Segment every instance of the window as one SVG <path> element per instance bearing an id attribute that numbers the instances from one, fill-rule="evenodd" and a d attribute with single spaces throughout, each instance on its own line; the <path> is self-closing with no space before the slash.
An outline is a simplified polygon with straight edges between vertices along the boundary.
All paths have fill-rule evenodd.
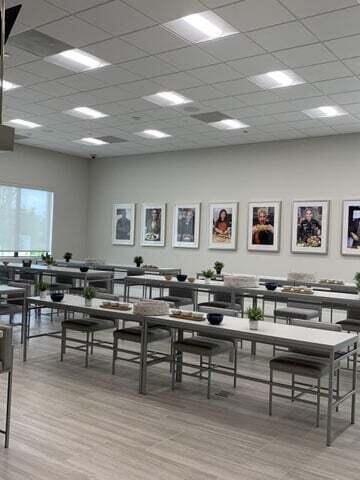
<path id="1" fill-rule="evenodd" d="M 51 252 L 52 242 L 53 206 L 53 193 L 43 190 L 39 190 L 0 185 L 0 256 L 10 256 L 17 252 L 22 256 L 28 256 L 39 255 L 44 252 Z"/>

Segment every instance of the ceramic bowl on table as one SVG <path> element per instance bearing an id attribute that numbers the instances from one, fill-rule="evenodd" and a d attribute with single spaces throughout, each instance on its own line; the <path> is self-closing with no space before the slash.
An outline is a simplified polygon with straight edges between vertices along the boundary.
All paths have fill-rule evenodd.
<path id="1" fill-rule="evenodd" d="M 179 282 L 185 282 L 187 278 L 187 275 L 183 274 L 178 274 L 176 277 Z"/>
<path id="2" fill-rule="evenodd" d="M 88 272 L 89 268 L 90 267 L 85 266 L 81 266 L 83 267 L 80 267 L 80 271 L 83 273 L 84 273 Z"/>
<path id="3" fill-rule="evenodd" d="M 220 325 L 223 320 L 223 314 L 217 313 L 208 313 L 207 316 L 208 322 L 212 325 Z"/>
<path id="4" fill-rule="evenodd" d="M 57 302 L 61 302 L 63 300 L 64 296 L 64 292 L 51 292 L 50 296 L 52 301 Z"/>
<path id="5" fill-rule="evenodd" d="M 167 281 L 171 281 L 173 277 L 171 274 L 165 274 L 164 277 Z"/>
<path id="6" fill-rule="evenodd" d="M 23 260 L 22 265 L 23 263 L 23 267 L 28 268 L 30 268 L 32 263 L 32 260 Z"/>
<path id="7" fill-rule="evenodd" d="M 269 282 L 265 284 L 266 289 L 271 291 L 275 291 L 277 289 L 277 285 L 278 284 Z"/>
<path id="8" fill-rule="evenodd" d="M 5 267 L 8 266 L 9 262 L 10 261 L 4 261 L 2 262 Z"/>
<path id="9" fill-rule="evenodd" d="M 188 282 L 193 283 L 194 283 L 196 279 L 194 278 L 196 277 L 188 277 L 187 281 L 188 279 Z"/>

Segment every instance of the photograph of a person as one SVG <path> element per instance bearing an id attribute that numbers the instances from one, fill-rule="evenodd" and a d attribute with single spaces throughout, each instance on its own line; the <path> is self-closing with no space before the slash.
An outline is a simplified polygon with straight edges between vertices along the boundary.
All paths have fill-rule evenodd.
<path id="1" fill-rule="evenodd" d="M 281 202 L 253 202 L 249 204 L 248 235 L 248 249 L 256 251 L 279 251 L 279 235 L 280 213 Z"/>
<path id="2" fill-rule="evenodd" d="M 236 249 L 237 217 L 237 203 L 223 203 L 221 204 L 210 204 L 209 223 L 209 249 Z"/>
<path id="3" fill-rule="evenodd" d="M 347 255 L 360 255 L 360 200 L 350 200 L 348 201 L 344 201 L 343 206 L 343 215 L 342 238 L 342 254 Z"/>
<path id="4" fill-rule="evenodd" d="M 142 246 L 164 246 L 165 242 L 165 224 L 166 208 L 165 204 L 144 204 L 142 214 Z"/>
<path id="5" fill-rule="evenodd" d="M 294 202 L 293 207 L 292 245 L 292 251 L 296 253 L 327 253 L 328 217 L 329 205 L 329 201 L 308 201 L 304 202 Z"/>
<path id="6" fill-rule="evenodd" d="M 199 234 L 200 204 L 184 204 L 180 205 L 175 205 L 174 211 L 173 228 L 173 247 L 194 248 L 198 248 Z"/>
<path id="7" fill-rule="evenodd" d="M 112 239 L 112 243 L 115 245 L 134 245 L 134 236 L 135 214 L 135 204 L 114 204 L 113 207 L 113 216 Z"/>

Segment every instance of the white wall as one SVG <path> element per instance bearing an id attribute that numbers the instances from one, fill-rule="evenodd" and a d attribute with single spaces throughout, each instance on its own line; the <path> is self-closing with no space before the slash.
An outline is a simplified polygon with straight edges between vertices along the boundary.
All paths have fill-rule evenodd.
<path id="1" fill-rule="evenodd" d="M 134 255 L 141 254 L 146 262 L 163 266 L 181 266 L 184 272 L 191 274 L 211 266 L 216 259 L 224 261 L 226 272 L 285 274 L 289 271 L 303 271 L 314 272 L 319 276 L 351 280 L 356 270 L 360 270 L 360 262 L 357 258 L 341 256 L 340 251 L 342 199 L 360 198 L 360 135 L 355 134 L 320 138 L 168 153 L 93 160 L 90 167 L 89 256 L 124 263 L 132 263 Z M 292 200 L 331 200 L 330 210 L 329 255 L 291 254 L 290 249 Z M 247 217 L 248 201 L 283 200 L 280 253 L 247 252 Z M 238 248 L 234 252 L 208 250 L 208 203 L 221 201 L 239 201 Z M 178 202 L 202 202 L 201 219 L 200 248 L 196 250 L 172 248 L 172 221 L 173 205 Z M 167 202 L 167 229 L 166 248 L 140 247 L 140 230 L 141 206 L 142 202 Z M 112 203 L 137 203 L 136 233 L 135 246 L 112 246 L 111 241 L 111 225 Z"/>
<path id="2" fill-rule="evenodd" d="M 54 192 L 54 215 L 53 252 L 56 257 L 62 256 L 67 251 L 73 252 L 75 257 L 86 257 L 87 245 L 87 217 L 88 195 L 88 160 L 69 156 L 46 150 L 25 146 L 15 145 L 15 151 L 11 153 L 7 152 L 0 152 L 0 182 L 4 184 L 34 187 L 38 187 Z"/>

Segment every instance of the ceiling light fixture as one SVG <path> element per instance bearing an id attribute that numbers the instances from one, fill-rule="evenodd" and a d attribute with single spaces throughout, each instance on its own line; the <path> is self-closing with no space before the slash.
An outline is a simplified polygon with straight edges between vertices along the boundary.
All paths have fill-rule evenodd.
<path id="1" fill-rule="evenodd" d="M 80 72 L 102 68 L 111 64 L 89 53 L 79 49 L 70 49 L 54 55 L 49 56 L 44 58 L 45 61 L 49 62 L 64 68 L 72 70 L 76 72 Z"/>
<path id="2" fill-rule="evenodd" d="M 21 87 L 21 86 L 8 81 L 4 80 L 3 85 L 3 89 L 5 92 L 8 91 L 16 89 Z M 1 85 L 1 81 L 0 83 Z"/>
<path id="3" fill-rule="evenodd" d="M 147 129 L 141 132 L 136 132 L 135 134 L 144 138 L 151 139 L 161 139 L 171 137 L 171 135 L 161 131 L 153 129 Z"/>
<path id="4" fill-rule="evenodd" d="M 100 139 L 91 137 L 86 137 L 79 140 L 75 140 L 75 142 L 87 145 L 96 146 L 100 146 L 108 144 L 108 142 L 106 142 Z"/>
<path id="5" fill-rule="evenodd" d="M 246 124 L 245 124 L 240 121 L 236 119 L 226 119 L 216 122 L 208 123 L 215 128 L 222 130 L 231 130 L 248 128 L 250 126 Z"/>
<path id="6" fill-rule="evenodd" d="M 165 91 L 163 92 L 159 92 L 155 94 L 143 97 L 144 100 L 151 102 L 160 106 L 176 106 L 191 103 L 194 101 L 176 92 L 172 91 Z"/>
<path id="7" fill-rule="evenodd" d="M 237 30 L 212 11 L 204 11 L 204 12 L 192 14 L 164 24 L 162 26 L 185 39 L 194 43 L 198 43 L 224 37 L 238 33 Z"/>
<path id="8" fill-rule="evenodd" d="M 37 124 L 37 123 L 21 119 L 13 119 L 8 122 L 10 124 L 18 127 L 32 129 L 41 127 L 43 125 Z"/>
<path id="9" fill-rule="evenodd" d="M 303 110 L 303 114 L 304 113 L 311 118 L 328 118 L 340 116 L 348 115 L 348 112 L 347 112 L 340 107 L 336 106 L 323 106 L 319 107 L 305 110 Z"/>
<path id="10" fill-rule="evenodd" d="M 98 119 L 107 117 L 110 116 L 94 109 L 87 107 L 76 107 L 76 108 L 65 111 L 63 113 L 79 118 L 84 119 Z"/>
<path id="11" fill-rule="evenodd" d="M 301 77 L 291 70 L 286 70 L 282 71 L 274 71 L 259 75 L 253 76 L 247 79 L 261 88 L 266 89 L 272 89 L 281 88 L 298 85 L 306 83 Z"/>

